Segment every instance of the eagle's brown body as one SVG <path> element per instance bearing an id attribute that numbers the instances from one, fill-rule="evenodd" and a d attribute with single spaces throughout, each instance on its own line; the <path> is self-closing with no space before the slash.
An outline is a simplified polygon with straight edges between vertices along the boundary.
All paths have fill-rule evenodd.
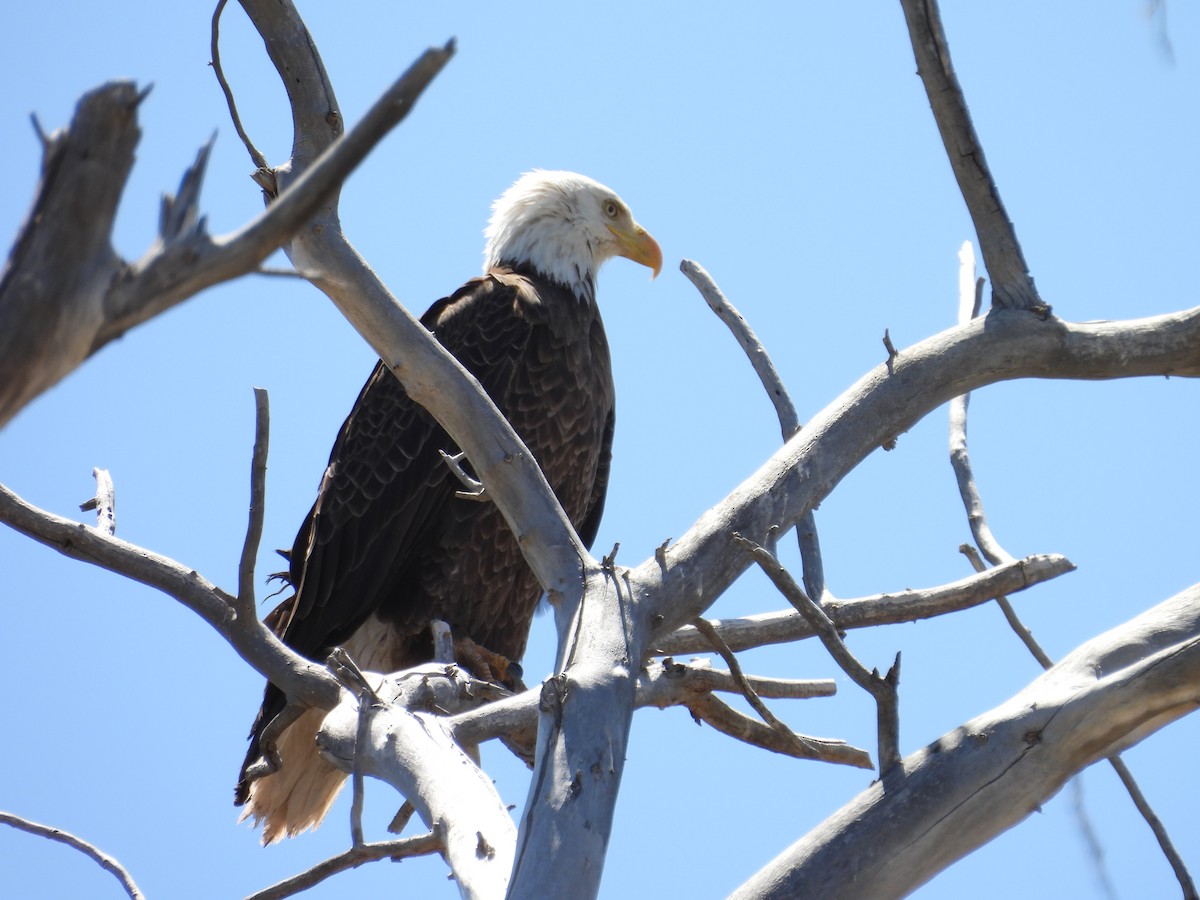
<path id="1" fill-rule="evenodd" d="M 267 624 L 295 651 L 317 660 L 342 645 L 363 669 L 390 673 L 428 660 L 431 655 L 430 620 L 445 620 L 457 643 L 466 640 L 512 662 L 521 658 L 541 590 L 506 522 L 492 502 L 455 496 L 463 486 L 441 455 L 458 449 L 432 417 L 411 400 L 396 377 L 380 362 L 365 385 L 337 437 L 316 501 L 295 538 L 288 577 L 296 593 L 267 616 Z M 489 228 L 485 273 L 431 307 L 421 322 L 477 379 L 529 448 L 583 541 L 590 546 L 598 527 L 608 482 L 614 419 L 614 391 L 608 346 L 595 298 L 595 274 L 604 261 L 619 254 L 659 272 L 662 252 L 611 189 L 571 172 L 526 173 L 497 201 Z M 318 757 L 314 739 L 324 713 L 313 709 L 285 728 L 269 748 L 263 746 L 264 730 L 287 705 L 283 692 L 268 683 L 235 792 L 248 817 L 264 823 L 263 841 L 269 843 L 320 823 L 344 780 L 344 774 Z M 279 768 L 254 780 L 248 775 L 268 750 L 274 749 Z"/>
<path id="2" fill-rule="evenodd" d="M 297 592 L 272 612 L 267 622 L 286 643 L 309 658 L 320 659 L 336 646 L 345 645 L 364 667 L 389 673 L 430 659 L 429 621 L 446 620 L 456 638 L 468 637 L 488 650 L 512 660 L 521 658 L 541 591 L 508 526 L 494 504 L 454 496 L 463 487 L 439 453 L 458 450 L 442 428 L 408 397 L 400 383 L 380 362 L 368 380 L 337 438 L 317 499 L 299 531 L 291 555 L 290 579 Z M 538 276 L 498 267 L 432 307 L 421 320 L 482 385 L 530 449 L 584 542 L 591 543 L 598 527 L 608 479 L 614 412 L 614 393 L 607 342 L 596 304 Z M 286 705 L 281 691 L 268 684 L 243 770 L 258 758 L 261 730 Z M 291 834 L 320 820 L 328 803 L 283 830 Z M 261 800 L 250 811 L 267 817 L 266 841 L 275 838 L 269 809 L 260 812 Z M 315 757 L 315 748 L 308 751 L 339 787 L 342 775 Z M 243 779 L 236 797 L 242 803 L 251 795 Z M 254 785 L 265 794 L 277 774 Z M 295 765 L 281 743 L 282 766 Z"/>

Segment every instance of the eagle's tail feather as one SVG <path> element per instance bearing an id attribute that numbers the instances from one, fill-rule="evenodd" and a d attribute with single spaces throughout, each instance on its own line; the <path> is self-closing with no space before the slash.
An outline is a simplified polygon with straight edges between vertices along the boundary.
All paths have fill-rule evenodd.
<path id="1" fill-rule="evenodd" d="M 306 712 L 295 722 L 283 731 L 277 743 L 281 764 L 280 769 L 255 781 L 250 787 L 248 797 L 240 821 L 250 818 L 255 825 L 263 824 L 262 843 L 268 845 L 318 826 L 328 812 L 346 779 L 346 774 L 321 758 L 317 752 L 315 735 L 327 711 L 314 709 Z"/>

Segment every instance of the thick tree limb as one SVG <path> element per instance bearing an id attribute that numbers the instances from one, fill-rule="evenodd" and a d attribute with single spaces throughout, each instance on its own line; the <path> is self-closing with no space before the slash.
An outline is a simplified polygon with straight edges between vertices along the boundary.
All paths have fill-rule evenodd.
<path id="1" fill-rule="evenodd" d="M 1200 706 L 1200 585 L 1196 585 L 1116 628 L 1083 644 L 1010 700 L 967 723 L 904 760 L 902 768 L 871 787 L 774 860 L 733 895 L 741 900 L 803 896 L 888 898 L 904 896 L 957 860 L 1022 820 L 1056 793 L 1070 776 L 1099 759 L 1123 749 Z"/>
<path id="2" fill-rule="evenodd" d="M 1074 570 L 1074 565 L 1064 557 L 1056 555 L 1035 555 L 935 588 L 916 590 L 912 589 L 862 598 L 833 600 L 821 607 L 840 630 L 909 622 L 954 612 L 984 603 L 1001 593 L 1014 593 Z M 775 643 L 786 643 L 814 636 L 813 628 L 795 609 L 789 609 L 739 618 L 710 620 L 712 625 L 731 648 L 738 651 Z M 704 652 L 707 648 L 705 638 L 689 624 L 658 642 L 654 652 L 660 656 Z"/>
<path id="3" fill-rule="evenodd" d="M 823 501 L 846 474 L 890 436 L 905 431 L 926 414 L 960 393 L 994 382 L 1025 377 L 1096 379 L 1152 375 L 1200 375 L 1200 309 L 1124 322 L 1067 323 L 1000 311 L 934 336 L 902 351 L 891 372 L 881 363 L 828 406 L 724 500 L 702 516 L 661 560 L 651 558 L 629 572 L 635 598 L 646 598 L 635 606 L 637 625 L 648 625 L 648 644 L 655 644 L 705 610 L 749 564 L 749 559 L 734 546 L 728 536 L 735 532 L 760 540 L 774 529 L 791 527 L 803 513 Z"/>
<path id="4" fill-rule="evenodd" d="M 498 898 L 504 896 L 516 845 L 516 826 L 491 781 L 453 739 L 443 717 L 409 711 L 428 702 L 447 709 L 461 702 L 479 702 L 471 693 L 473 681 L 455 668 L 431 664 L 397 679 L 383 679 L 377 691 L 379 701 L 364 713 L 350 693 L 327 717 L 317 739 L 323 756 L 349 772 L 352 768 L 393 785 L 414 806 L 424 822 L 437 834 L 463 898 Z"/>
<path id="5" fill-rule="evenodd" d="M 922 80 L 955 177 L 974 224 L 981 252 L 993 285 L 993 303 L 995 307 L 1030 310 L 1046 314 L 1049 308 L 1038 295 L 1012 224 L 1009 219 L 975 131 L 958 78 L 953 67 L 936 0 L 901 0 L 919 73 Z"/>

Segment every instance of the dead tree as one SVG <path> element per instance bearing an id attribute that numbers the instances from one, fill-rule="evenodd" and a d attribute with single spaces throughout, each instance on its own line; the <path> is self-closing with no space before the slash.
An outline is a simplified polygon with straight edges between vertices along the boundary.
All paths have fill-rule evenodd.
<path id="1" fill-rule="evenodd" d="M 457 442 L 515 532 L 554 609 L 559 649 L 553 674 L 526 694 L 493 702 L 486 689 L 445 663 L 409 673 L 364 673 L 340 656 L 328 666 L 299 658 L 268 633 L 256 616 L 254 570 L 266 493 L 267 411 L 261 394 L 251 485 L 251 512 L 234 595 L 184 565 L 114 536 L 112 502 L 100 491 L 97 528 L 48 513 L 0 488 L 0 520 L 63 553 L 160 589 L 203 617 L 248 663 L 301 703 L 331 711 L 320 739 L 324 751 L 355 777 L 354 825 L 347 853 L 256 896 L 284 896 L 363 861 L 440 851 L 466 897 L 595 896 L 599 888 L 635 708 L 684 705 L 695 718 L 747 743 L 799 758 L 878 768 L 878 781 L 743 885 L 737 896 L 901 896 L 1025 817 L 1079 771 L 1193 710 L 1200 701 L 1200 587 L 1191 587 L 1071 652 L 1013 698 L 906 757 L 900 751 L 900 657 L 873 669 L 850 655 L 843 637 L 851 629 L 945 614 L 1023 589 L 1071 569 L 1062 556 L 1010 557 L 989 532 L 965 450 L 965 395 L 999 381 L 1035 377 L 1083 379 L 1200 375 L 1200 308 L 1126 322 L 1072 323 L 1058 318 L 1038 293 L 968 115 L 934 4 L 903 0 L 912 46 L 956 179 L 971 214 L 991 292 L 987 314 L 977 314 L 981 289 L 968 256 L 961 280 L 966 312 L 955 327 L 899 349 L 886 333 L 879 363 L 802 426 L 757 339 L 700 266 L 684 261 L 683 269 L 742 342 L 779 411 L 783 446 L 673 542 L 596 559 L 584 549 L 517 434 L 356 253 L 341 225 L 337 204 L 343 179 L 403 116 L 454 53 L 453 44 L 427 51 L 357 123 L 345 123 L 314 42 L 290 3 L 242 0 L 278 72 L 285 74 L 295 131 L 290 160 L 274 167 L 248 143 L 267 202 L 262 215 L 224 238 L 209 236 L 198 206 L 207 148 L 162 210 L 159 240 L 139 262 L 123 261 L 111 246 L 112 218 L 132 162 L 142 91 L 120 82 L 85 95 L 69 130 L 44 137 L 44 170 L 33 210 L 0 278 L 0 425 L 115 337 L 213 284 L 251 272 L 277 247 L 284 247 L 298 274 L 321 290 Z M 962 494 L 982 561 L 977 575 L 940 587 L 854 599 L 837 598 L 826 584 L 813 512 L 861 461 L 949 401 L 954 403 L 953 450 Z M 831 684 L 744 673 L 739 650 L 815 636 L 877 707 L 878 741 L 873 754 L 840 741 L 797 734 L 781 722 L 764 701 L 829 694 Z M 533 770 L 526 804 L 515 822 L 471 754 L 483 741 L 534 736 Z M 393 784 L 429 828 L 428 835 L 370 843 L 360 823 L 363 775 Z M 753 566 L 765 572 L 793 608 L 747 620 L 706 620 L 715 599 Z M 794 578 L 779 561 L 778 544 L 795 528 L 804 571 Z M 677 662 L 675 655 L 699 651 L 719 654 L 724 668 Z M 718 691 L 740 694 L 756 712 L 750 717 L 717 698 Z M 1161 839 L 1189 896 L 1195 890 L 1165 835 Z M 83 193 L 96 216 L 73 217 L 70 202 Z"/>

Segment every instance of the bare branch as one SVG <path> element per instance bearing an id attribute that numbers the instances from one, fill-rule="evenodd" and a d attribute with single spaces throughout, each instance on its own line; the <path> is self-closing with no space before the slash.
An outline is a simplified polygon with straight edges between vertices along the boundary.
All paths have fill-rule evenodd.
<path id="1" fill-rule="evenodd" d="M 918 69 L 951 165 L 976 230 L 981 252 L 993 285 L 993 303 L 996 307 L 1029 310 L 1047 316 L 1049 308 L 1038 295 L 1015 232 L 985 158 L 952 63 L 936 0 L 901 0 Z"/>
<path id="2" fill-rule="evenodd" d="M 790 757 L 844 765 L 864 769 L 874 769 L 869 753 L 839 740 L 833 740 L 804 735 L 786 736 L 778 730 L 734 709 L 712 695 L 703 695 L 685 705 L 695 718 L 708 724 L 721 733 L 751 745 Z"/>
<path id="3" fill-rule="evenodd" d="M 0 484 L 0 521 L 71 558 L 87 562 L 164 592 L 199 615 L 226 639 L 238 654 L 263 675 L 286 691 L 289 696 L 308 705 L 329 709 L 338 701 L 340 691 L 335 681 L 324 668 L 300 656 L 281 642 L 254 616 L 248 618 L 237 614 L 232 597 L 196 572 L 173 560 L 99 531 L 32 506 Z"/>
<path id="4" fill-rule="evenodd" d="M 0 424 L 110 341 L 205 288 L 254 271 L 264 259 L 313 216 L 382 137 L 405 117 L 416 99 L 449 58 L 450 47 L 429 51 L 376 102 L 362 122 L 305 171 L 257 218 L 230 236 L 211 238 L 194 204 L 209 149 L 204 147 L 182 183 L 177 198 L 164 202 L 163 235 L 139 262 L 128 264 L 112 250 L 110 239 L 117 203 L 129 173 L 138 136 L 135 110 L 143 97 L 130 82 L 112 83 L 83 96 L 70 127 L 48 141 L 38 196 L 0 279 Z M 90 215 L 80 218 L 71 211 L 87 207 Z"/>
<path id="5" fill-rule="evenodd" d="M 969 393 L 950 401 L 950 437 L 951 459 L 962 498 L 976 543 L 994 564 L 1004 564 L 1011 559 L 998 542 L 987 523 L 982 501 L 975 483 L 966 437 Z M 1196 897 L 1196 889 L 1184 862 L 1159 819 L 1145 798 L 1131 773 L 1119 755 L 1113 754 L 1109 760 L 1154 835 L 1180 883 L 1185 897 Z M 959 323 L 963 323 L 979 315 L 981 305 L 982 279 L 976 279 L 974 273 L 974 256 L 970 243 L 966 241 L 960 251 L 960 286 Z M 1045 671 L 1053 667 L 1053 661 L 1020 619 L 1011 603 L 1002 592 L 994 598 L 1010 626 Z M 959 548 L 979 574 L 987 569 L 975 548 L 965 544 Z"/>
<path id="6" fill-rule="evenodd" d="M 906 895 L 938 872 L 1027 817 L 1082 768 L 1133 743 L 1200 706 L 1200 585 L 1193 586 L 1121 626 L 1086 642 L 1012 698 L 904 759 L 902 775 L 885 776 L 765 867 L 733 895 L 740 900 L 810 896 L 836 896 L 845 889 L 844 872 L 854 871 L 853 896 L 890 897 Z"/>
<path id="7" fill-rule="evenodd" d="M 1064 557 L 1056 555 L 1035 555 L 935 588 L 903 591 L 854 599 L 836 600 L 821 606 L 839 631 L 912 621 L 950 613 L 982 604 L 1000 594 L 1017 592 L 1074 570 L 1074 565 Z M 791 642 L 816 635 L 807 620 L 793 609 L 710 622 L 728 645 L 739 651 L 767 644 Z M 654 653 L 661 655 L 704 652 L 708 647 L 704 637 L 691 626 L 686 626 L 657 642 Z"/>
<path id="8" fill-rule="evenodd" d="M 256 169 L 260 171 L 269 171 L 269 165 L 265 157 L 251 141 L 244 129 L 238 113 L 232 91 L 224 75 L 219 52 L 219 21 L 228 0 L 218 0 L 212 19 L 211 30 L 211 64 L 221 89 L 226 99 L 231 120 L 240 139 L 247 150 Z"/>
<path id="9" fill-rule="evenodd" d="M 1048 669 L 1053 665 L 1053 661 L 1036 640 L 1029 629 L 1021 622 L 1008 598 L 999 592 L 994 598 L 1012 629 L 1020 638 L 1030 652 L 1044 669 Z M 975 548 L 964 543 L 959 549 L 968 559 L 977 572 L 981 573 L 988 571 L 986 565 Z"/>
<path id="10" fill-rule="evenodd" d="M 349 694 L 327 717 L 317 737 L 322 756 L 344 770 L 359 769 L 361 773 L 388 782 L 412 803 L 424 822 L 441 836 L 445 856 L 464 898 L 502 897 L 511 871 L 517 836 L 515 825 L 487 775 L 481 771 L 453 739 L 443 717 L 411 711 L 433 702 L 444 709 L 459 704 L 471 705 L 484 699 L 473 695 L 477 682 L 454 666 L 428 665 L 379 681 L 378 702 L 363 706 Z M 484 843 L 489 852 L 479 852 Z"/>
<path id="11" fill-rule="evenodd" d="M 23 831 L 65 844 L 79 851 L 93 860 L 102 868 L 114 875 L 131 900 L 143 900 L 144 896 L 130 875 L 116 859 L 103 852 L 91 844 L 74 835 L 51 826 L 39 824 L 7 812 L 0 811 L 0 822 Z"/>
<path id="12" fill-rule="evenodd" d="M 772 713 L 743 674 L 736 656 L 707 621 L 700 616 L 692 623 L 724 660 L 736 685 L 745 698 L 766 724 L 786 741 L 796 744 L 797 750 L 802 753 L 815 754 L 814 748 L 808 744 L 807 739 L 795 733 Z"/>
<path id="13" fill-rule="evenodd" d="M 454 492 L 457 498 L 481 502 L 485 502 L 489 500 L 486 489 L 483 483 L 469 474 L 463 465 L 467 455 L 461 451 L 451 454 L 439 449 L 439 453 L 445 464 L 466 489 Z"/>
<path id="14" fill-rule="evenodd" d="M 424 835 L 384 842 L 374 842 L 357 845 L 307 870 L 249 896 L 246 900 L 278 900 L 298 894 L 334 875 L 373 861 L 382 860 L 398 861 L 404 859 L 443 851 L 442 839 L 433 832 Z"/>
<path id="15" fill-rule="evenodd" d="M 1152 808 L 1121 756 L 1116 753 L 1107 759 L 1125 787 L 1136 807 L 1149 826 L 1180 884 L 1184 900 L 1198 900 L 1200 894 L 1181 855 L 1176 848 L 1164 825 Z"/>
<path id="16" fill-rule="evenodd" d="M 949 405 L 949 441 L 951 462 L 972 533 L 977 545 L 994 566 L 1010 562 L 1014 559 L 998 542 L 988 524 L 970 461 L 967 438 L 967 422 L 970 393 L 965 393 L 952 399 Z M 960 291 L 958 322 L 962 325 L 980 315 L 982 279 L 975 279 L 974 253 L 969 242 L 965 242 L 960 251 L 959 287 Z"/>
<path id="17" fill-rule="evenodd" d="M 710 308 L 729 329 L 747 356 L 776 411 L 783 440 L 787 441 L 802 427 L 794 404 L 764 346 L 740 312 L 733 306 L 706 270 L 696 262 L 684 259 L 681 263 L 680 269 L 696 287 Z M 801 557 L 804 584 L 810 595 L 822 603 L 833 599 L 827 588 L 814 513 L 807 511 L 797 525 L 797 535 Z"/>
<path id="18" fill-rule="evenodd" d="M 836 626 L 823 609 L 808 597 L 776 558 L 764 548 L 735 534 L 735 542 L 742 546 L 775 585 L 806 619 L 830 654 L 848 676 L 875 699 L 877 708 L 880 772 L 883 776 L 900 763 L 897 683 L 899 679 L 900 655 L 896 656 L 895 662 L 886 675 L 881 677 L 877 670 L 868 671 L 847 648 Z"/>
<path id="19" fill-rule="evenodd" d="M 251 464 L 249 521 L 239 564 L 238 591 L 236 602 L 239 616 L 252 617 L 257 616 L 254 583 L 256 561 L 261 541 L 264 523 L 266 492 L 266 472 L 269 444 L 270 417 L 268 392 L 264 389 L 255 388 L 256 429 Z"/>
<path id="20" fill-rule="evenodd" d="M 1200 376 L 1200 309 L 1122 322 L 1071 323 L 997 311 L 902 350 L 892 375 L 880 364 L 823 410 L 728 497 L 700 518 L 663 558 L 647 560 L 630 572 L 635 594 L 641 598 L 636 614 L 648 624 L 647 640 L 651 645 L 704 611 L 750 564 L 750 559 L 728 540 L 731 532 L 763 537 L 776 527 L 787 527 L 826 498 L 839 481 L 890 435 L 907 430 L 924 415 L 954 397 L 985 384 L 1025 377 L 1094 379 L 1156 374 Z"/>

